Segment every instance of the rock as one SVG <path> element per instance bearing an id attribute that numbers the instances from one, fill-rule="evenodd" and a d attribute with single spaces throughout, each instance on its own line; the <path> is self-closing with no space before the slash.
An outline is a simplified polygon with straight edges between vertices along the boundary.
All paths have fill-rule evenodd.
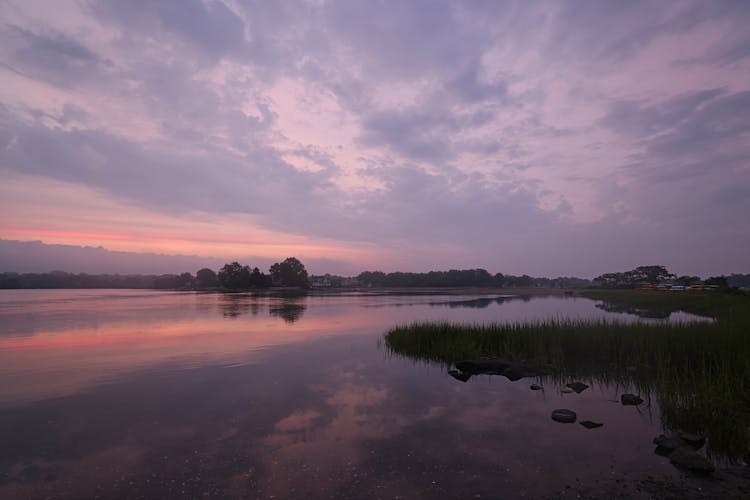
<path id="1" fill-rule="evenodd" d="M 537 377 L 546 373 L 545 371 L 538 367 L 506 360 L 467 360 L 456 362 L 455 366 L 460 372 L 469 373 L 470 375 L 485 374 L 489 374 L 502 375 L 513 381 L 528 377 Z"/>
<path id="2" fill-rule="evenodd" d="M 571 389 L 577 393 L 581 393 L 582 392 L 586 389 L 590 387 L 589 386 L 581 382 L 574 382 L 566 384 L 566 388 L 567 387 Z"/>
<path id="3" fill-rule="evenodd" d="M 669 456 L 671 462 L 676 466 L 687 469 L 694 472 L 703 473 L 713 473 L 716 467 L 706 458 L 695 451 L 686 447 L 681 447 L 672 452 Z"/>
<path id="4" fill-rule="evenodd" d="M 687 446 L 687 443 L 680 438 L 676 436 L 672 436 L 668 437 L 662 434 L 653 439 L 653 443 L 657 445 L 658 448 L 662 448 L 662 452 L 663 451 L 671 452 L 679 448 Z M 657 450 L 657 454 L 662 454 L 664 453 L 659 453 Z"/>
<path id="5" fill-rule="evenodd" d="M 469 381 L 468 380 L 473 376 L 469 373 L 459 371 L 459 370 L 452 369 L 448 371 L 449 376 L 450 375 L 454 378 L 463 382 Z"/>
<path id="6" fill-rule="evenodd" d="M 621 394 L 621 405 L 639 405 L 644 402 L 640 396 L 632 394 Z"/>
<path id="7" fill-rule="evenodd" d="M 576 413 L 570 410 L 566 409 L 557 409 L 552 412 L 551 417 L 554 421 L 562 423 L 573 423 L 576 421 L 577 417 Z"/>
<path id="8" fill-rule="evenodd" d="M 584 420 L 586 421 L 581 421 L 580 424 L 581 425 L 588 429 L 592 429 L 596 428 L 601 427 L 605 424 L 599 423 L 588 420 Z"/>
<path id="9" fill-rule="evenodd" d="M 531 384 L 530 389 L 535 391 L 542 390 L 543 390 L 543 387 L 537 384 Z"/>
<path id="10" fill-rule="evenodd" d="M 679 438 L 695 449 L 698 449 L 704 446 L 706 441 L 705 437 L 690 433 L 680 432 L 678 434 Z"/>
<path id="11" fill-rule="evenodd" d="M 572 389 L 568 388 L 562 388 L 560 392 L 564 394 L 569 394 L 575 392 Z"/>
<path id="12" fill-rule="evenodd" d="M 672 436 L 668 437 L 662 434 L 653 439 L 653 443 L 657 445 L 654 453 L 658 455 L 668 457 L 676 450 L 680 448 L 687 447 L 687 443 L 677 436 Z"/>

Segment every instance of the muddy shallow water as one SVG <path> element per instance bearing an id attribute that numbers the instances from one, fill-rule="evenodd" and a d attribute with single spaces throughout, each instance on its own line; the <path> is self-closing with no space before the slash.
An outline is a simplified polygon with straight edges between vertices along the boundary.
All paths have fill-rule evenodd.
<path id="1" fill-rule="evenodd" d="M 563 387 L 547 383 L 542 391 L 530 391 L 531 378 L 512 381 L 496 376 L 476 376 L 464 384 L 448 375 L 444 366 L 420 363 L 386 353 L 382 334 L 393 325 L 428 319 L 475 322 L 514 321 L 554 317 L 639 319 L 636 315 L 606 310 L 589 299 L 554 297 L 526 299 L 491 296 L 382 296 L 361 294 L 343 296 L 288 298 L 188 293 L 85 290 L 21 291 L 0 291 L 0 498 L 111 498 L 206 497 L 281 498 L 485 498 L 606 496 L 650 497 L 641 486 L 680 479 L 683 474 L 654 452 L 652 439 L 662 432 L 658 405 L 650 398 L 641 406 L 623 406 L 618 398 L 630 389 L 585 381 L 590 387 L 579 394 L 562 392 Z M 599 429 L 553 422 L 550 414 L 561 407 L 576 411 L 579 419 L 605 423 Z M 658 321 L 698 319 L 682 313 Z"/>

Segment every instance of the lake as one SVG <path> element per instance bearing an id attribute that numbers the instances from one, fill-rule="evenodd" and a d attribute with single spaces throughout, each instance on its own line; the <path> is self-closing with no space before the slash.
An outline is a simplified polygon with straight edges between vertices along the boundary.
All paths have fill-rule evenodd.
<path id="1" fill-rule="evenodd" d="M 0 296 L 0 492 L 1 498 L 124 498 L 203 497 L 278 498 L 483 498 L 607 496 L 639 497 L 641 479 L 678 477 L 682 474 L 654 451 L 653 438 L 663 432 L 658 404 L 650 398 L 641 406 L 622 406 L 619 397 L 630 388 L 585 381 L 592 387 L 577 395 L 546 384 L 544 391 L 530 391 L 531 378 L 511 381 L 499 376 L 477 376 L 465 383 L 452 378 L 441 364 L 414 361 L 388 352 L 382 341 L 388 328 L 417 321 L 499 322 L 559 318 L 606 318 L 624 321 L 700 321 L 706 319 L 675 311 L 669 317 L 649 318 L 581 297 L 523 297 L 488 295 L 383 295 L 364 293 L 283 298 L 246 295 L 128 290 L 2 290 Z M 583 419 L 605 423 L 597 429 L 551 421 L 552 410 L 570 407 Z"/>

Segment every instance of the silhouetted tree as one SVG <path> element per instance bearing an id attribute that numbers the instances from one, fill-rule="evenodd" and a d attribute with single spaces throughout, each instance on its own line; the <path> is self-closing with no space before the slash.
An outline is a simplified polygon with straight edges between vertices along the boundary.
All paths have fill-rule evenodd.
<path id="1" fill-rule="evenodd" d="M 236 290 L 249 288 L 251 285 L 251 281 L 250 270 L 248 266 L 243 266 L 236 261 L 224 265 L 218 274 L 218 281 L 221 286 L 228 289 Z"/>
<path id="2" fill-rule="evenodd" d="M 309 286 L 308 274 L 303 264 L 297 259 L 293 257 L 289 257 L 282 262 L 273 264 L 269 271 L 273 285 L 284 286 L 296 286 L 305 287 Z"/>
<path id="3" fill-rule="evenodd" d="M 668 272 L 664 266 L 641 266 L 629 271 L 613 273 L 606 273 L 597 277 L 593 280 L 595 285 L 604 287 L 615 288 L 634 288 L 640 284 L 647 283 L 653 284 L 666 282 L 675 278 L 674 274 Z"/>
<path id="4" fill-rule="evenodd" d="M 218 285 L 218 280 L 216 272 L 208 268 L 204 268 L 197 271 L 196 276 L 196 284 L 198 288 L 209 288 L 214 287 Z"/>
<path id="5" fill-rule="evenodd" d="M 271 286 L 271 277 L 263 273 L 255 266 L 250 274 L 250 282 L 251 286 L 259 288 Z"/>

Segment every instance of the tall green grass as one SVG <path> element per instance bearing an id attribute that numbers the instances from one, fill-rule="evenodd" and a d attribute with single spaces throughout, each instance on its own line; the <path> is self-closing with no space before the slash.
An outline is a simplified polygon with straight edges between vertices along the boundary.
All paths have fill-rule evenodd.
<path id="1" fill-rule="evenodd" d="M 745 296 L 698 294 L 694 295 L 624 292 L 606 292 L 606 299 L 627 306 L 680 310 L 714 317 L 717 321 L 698 323 L 624 323 L 609 321 L 556 319 L 526 322 L 481 324 L 439 323 L 415 323 L 394 328 L 385 334 L 385 346 L 391 353 L 412 359 L 448 365 L 462 359 L 483 358 L 503 358 L 535 364 L 548 369 L 550 382 L 560 382 L 574 378 L 634 389 L 657 400 L 664 428 L 704 434 L 709 438 L 709 453 L 735 460 L 750 457 L 750 298 Z"/>

